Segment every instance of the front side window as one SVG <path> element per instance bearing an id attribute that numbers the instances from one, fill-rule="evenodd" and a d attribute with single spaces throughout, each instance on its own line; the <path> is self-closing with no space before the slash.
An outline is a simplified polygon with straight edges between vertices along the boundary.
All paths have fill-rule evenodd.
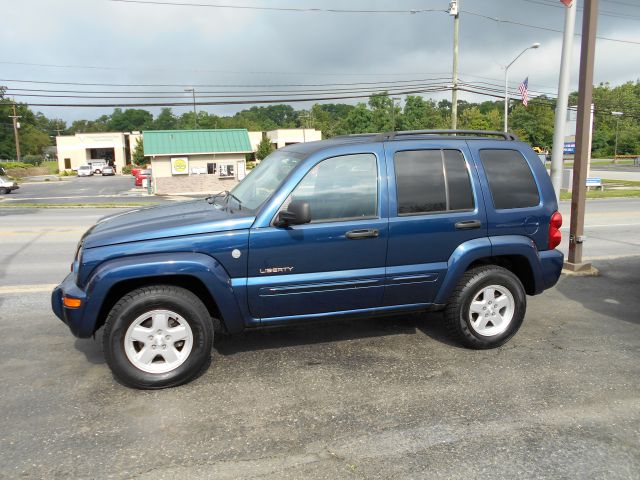
<path id="1" fill-rule="evenodd" d="M 484 149 L 480 151 L 480 156 L 488 181 L 495 209 L 508 209 L 532 207 L 538 205 L 540 201 L 538 190 L 530 168 L 527 162 L 520 152 L 513 150 Z"/>
<path id="2" fill-rule="evenodd" d="M 461 152 L 457 150 L 416 150 L 395 152 L 394 160 L 397 188 L 398 215 L 411 215 L 442 212 L 447 211 L 457 211 L 474 210 L 474 199 L 466 162 Z"/>
<path id="3" fill-rule="evenodd" d="M 312 223 L 373 218 L 377 217 L 378 191 L 378 179 L 377 160 L 374 154 L 355 154 L 335 157 L 324 160 L 311 169 L 297 186 L 281 208 L 285 209 L 291 201 L 305 201 L 309 203 Z"/>

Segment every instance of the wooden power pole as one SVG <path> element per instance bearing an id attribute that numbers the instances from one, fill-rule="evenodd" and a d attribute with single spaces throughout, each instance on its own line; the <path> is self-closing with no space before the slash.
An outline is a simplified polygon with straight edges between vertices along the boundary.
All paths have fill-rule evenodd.
<path id="1" fill-rule="evenodd" d="M 574 164 L 571 207 L 569 246 L 568 258 L 564 266 L 567 270 L 588 272 L 594 270 L 589 263 L 583 263 L 582 252 L 584 237 L 584 223 L 586 192 L 586 180 L 591 143 L 590 127 L 591 119 L 591 105 L 592 101 L 594 61 L 598 8 L 598 0 L 585 0 L 583 15 L 581 53 L 579 75 L 579 88 L 576 135 L 576 150 Z"/>
<path id="2" fill-rule="evenodd" d="M 15 139 L 16 151 L 17 161 L 19 162 L 21 161 L 21 157 L 19 137 L 19 126 L 18 119 L 22 117 L 17 115 L 16 106 L 14 102 L 13 107 L 13 113 L 10 117 L 13 121 L 14 135 Z"/>

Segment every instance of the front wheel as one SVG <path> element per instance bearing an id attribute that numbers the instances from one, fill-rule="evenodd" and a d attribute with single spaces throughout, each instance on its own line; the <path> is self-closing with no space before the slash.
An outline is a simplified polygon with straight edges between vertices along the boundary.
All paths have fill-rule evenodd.
<path id="1" fill-rule="evenodd" d="M 0 187 L 0 194 L 7 194 L 11 191 L 9 189 L 2 187 Z"/>
<path id="2" fill-rule="evenodd" d="M 125 385 L 142 389 L 157 389 L 176 386 L 187 382 L 196 377 L 209 362 L 213 340 L 213 325 L 207 308 L 195 294 L 183 288 L 167 285 L 138 288 L 120 299 L 112 309 L 106 320 L 103 341 L 106 360 L 115 377 Z"/>
<path id="3" fill-rule="evenodd" d="M 493 348 L 503 345 L 517 332 L 523 321 L 526 310 L 526 294 L 520 280 L 510 271 L 498 266 L 485 266 L 469 270 L 463 276 L 452 294 L 445 310 L 445 320 L 448 332 L 453 339 L 470 348 L 481 349 Z"/>

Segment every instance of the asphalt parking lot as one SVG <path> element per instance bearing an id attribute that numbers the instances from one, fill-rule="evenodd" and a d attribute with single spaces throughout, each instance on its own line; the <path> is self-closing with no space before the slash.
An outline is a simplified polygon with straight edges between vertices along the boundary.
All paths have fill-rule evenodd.
<path id="1" fill-rule="evenodd" d="M 48 284 L 65 276 L 73 247 L 85 225 L 105 213 L 101 210 L 0 210 L 3 220 L 3 263 L 0 272 L 0 367 L 4 386 L 0 393 L 0 478 L 274 478 L 637 478 L 640 471 L 640 274 L 639 242 L 630 218 L 615 235 L 619 243 L 607 243 L 602 233 L 596 262 L 600 277 L 562 277 L 557 287 L 540 296 L 530 297 L 526 321 L 518 334 L 507 346 L 491 351 L 469 351 L 450 343 L 443 332 L 438 314 L 322 324 L 216 337 L 210 369 L 189 385 L 159 392 L 133 391 L 115 383 L 104 361 L 100 339 L 76 340 L 50 310 Z M 627 208 L 610 201 L 588 221 L 598 233 L 606 209 L 625 212 Z"/>
<path id="2" fill-rule="evenodd" d="M 103 176 L 97 175 L 87 177 L 60 177 L 60 180 L 42 181 L 33 182 L 27 181 L 21 184 L 19 189 L 8 195 L 0 196 L 0 205 L 7 204 L 14 205 L 25 204 L 53 204 L 57 205 L 72 204 L 132 204 L 159 203 L 172 200 L 168 197 L 156 196 L 149 196 L 144 188 L 134 186 L 134 177 L 130 175 Z"/>

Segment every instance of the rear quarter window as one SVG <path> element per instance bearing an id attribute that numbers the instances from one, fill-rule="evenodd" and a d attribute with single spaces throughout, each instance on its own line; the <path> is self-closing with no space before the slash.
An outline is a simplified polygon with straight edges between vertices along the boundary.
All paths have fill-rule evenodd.
<path id="1" fill-rule="evenodd" d="M 494 149 L 484 149 L 480 151 L 480 156 L 488 181 L 493 203 L 495 209 L 509 209 L 533 207 L 539 205 L 540 199 L 536 183 L 528 163 L 520 152 L 516 150 Z"/>

